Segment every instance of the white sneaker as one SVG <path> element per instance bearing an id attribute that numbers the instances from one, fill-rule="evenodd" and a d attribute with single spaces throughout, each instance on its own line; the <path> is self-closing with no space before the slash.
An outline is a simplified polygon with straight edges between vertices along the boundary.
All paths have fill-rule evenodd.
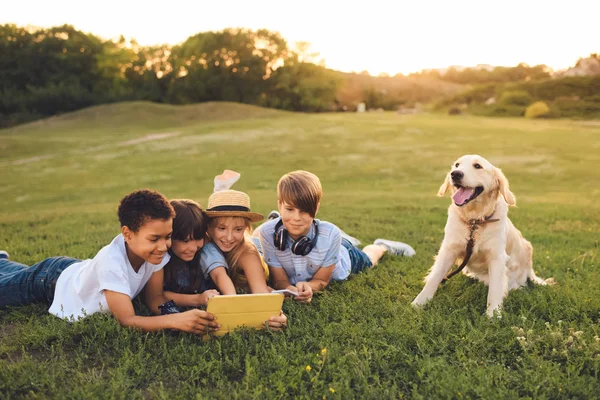
<path id="1" fill-rule="evenodd" d="M 9 255 L 8 252 L 4 251 L 5 250 L 0 250 L 0 259 L 2 258 L 9 259 Z"/>
<path id="2" fill-rule="evenodd" d="M 375 240 L 373 244 L 382 246 L 387 248 L 388 252 L 394 255 L 401 256 L 406 256 L 411 257 L 415 255 L 416 251 L 409 245 L 405 243 L 401 242 L 393 241 L 379 238 Z"/>
<path id="3" fill-rule="evenodd" d="M 352 245 L 356 247 L 361 244 L 361 242 L 360 240 L 349 235 L 345 232 L 342 230 L 341 232 L 341 236 L 351 242 Z"/>

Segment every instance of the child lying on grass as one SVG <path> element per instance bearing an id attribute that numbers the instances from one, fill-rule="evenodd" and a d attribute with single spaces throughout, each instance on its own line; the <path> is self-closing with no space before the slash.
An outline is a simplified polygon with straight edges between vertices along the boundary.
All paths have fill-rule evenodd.
<path id="1" fill-rule="evenodd" d="M 151 294 L 164 290 L 164 297 L 172 301 L 168 310 L 163 312 L 180 312 L 177 306 L 194 307 L 206 305 L 209 298 L 220 295 L 209 275 L 205 278 L 201 270 L 200 259 L 205 257 L 206 247 L 203 249 L 207 228 L 207 217 L 198 204 L 191 200 L 172 200 L 170 203 L 176 211 L 176 215 L 173 221 L 173 228 L 172 245 L 169 251 L 171 258 L 164 268 L 164 274 L 161 270 L 150 278 L 145 290 L 145 303 L 153 313 L 161 313 L 158 297 Z M 276 330 L 286 326 L 287 318 L 282 312 L 279 316 L 271 317 L 268 322 L 269 327 Z M 228 264 L 221 254 L 216 262 L 222 266 L 222 270 L 226 273 Z M 225 294 L 235 294 L 235 288 L 232 293 L 222 293 Z"/>
<path id="2" fill-rule="evenodd" d="M 271 291 L 267 284 L 269 271 L 249 233 L 253 222 L 262 221 L 263 215 L 250 211 L 250 198 L 246 193 L 229 189 L 239 178 L 241 174 L 226 169 L 223 174 L 215 177 L 215 192 L 209 197 L 206 213 L 209 217 L 208 228 L 208 234 L 210 241 L 204 248 L 201 258 L 201 264 L 205 278 L 213 280 L 222 294 L 236 294 L 236 288 L 253 293 L 267 293 Z"/>
<path id="3" fill-rule="evenodd" d="M 269 267 L 272 281 L 275 289 L 287 289 L 299 292 L 295 299 L 302 302 L 310 302 L 314 291 L 323 290 L 331 280 L 345 280 L 352 274 L 374 267 L 386 251 L 396 255 L 413 256 L 415 252 L 412 247 L 404 243 L 382 239 L 378 239 L 372 244 L 360 249 L 354 246 L 347 238 L 343 237 L 340 229 L 331 223 L 315 219 L 320 206 L 322 188 L 319 178 L 310 172 L 302 171 L 295 171 L 282 176 L 277 187 L 279 218 L 274 218 L 257 228 L 265 260 Z"/>
<path id="4" fill-rule="evenodd" d="M 123 326 L 131 326 L 146 331 L 173 329 L 195 333 L 204 333 L 217 330 L 219 326 L 212 315 L 204 311 L 193 309 L 183 313 L 148 317 L 135 315 L 132 300 L 152 277 L 162 276 L 164 265 L 171 259 L 166 250 L 171 246 L 172 224 L 175 213 L 172 207 L 161 193 L 145 189 L 132 192 L 122 199 L 118 208 L 118 215 L 122 232 L 108 245 L 101 249 L 93 259 L 81 260 L 65 257 L 48 258 L 30 267 L 10 260 L 6 251 L 0 252 L 0 308 L 42 302 L 50 304 L 49 312 L 65 320 L 77 320 L 98 312 L 111 312 Z M 153 287 L 146 294 L 153 304 L 161 305 L 167 302 L 161 287 Z"/>

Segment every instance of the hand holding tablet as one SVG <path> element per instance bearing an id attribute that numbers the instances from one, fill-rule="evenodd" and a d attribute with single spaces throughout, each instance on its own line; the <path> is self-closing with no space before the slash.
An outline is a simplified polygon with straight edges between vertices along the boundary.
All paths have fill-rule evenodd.
<path id="1" fill-rule="evenodd" d="M 243 326 L 258 329 L 263 329 L 267 321 L 272 317 L 279 316 L 283 302 L 284 297 L 283 293 L 268 293 L 264 294 L 224 295 L 213 297 L 209 299 L 206 311 L 215 316 L 215 320 L 220 326 L 219 330 L 213 333 L 217 336 L 221 336 L 239 327 Z"/>

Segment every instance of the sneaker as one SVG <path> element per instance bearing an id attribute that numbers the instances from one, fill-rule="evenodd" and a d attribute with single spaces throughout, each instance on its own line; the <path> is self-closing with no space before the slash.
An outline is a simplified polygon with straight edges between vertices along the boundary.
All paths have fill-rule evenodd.
<path id="1" fill-rule="evenodd" d="M 5 250 L 0 250 L 0 259 L 4 258 L 5 259 L 9 259 L 9 255 L 8 252 L 4 251 Z"/>
<path id="2" fill-rule="evenodd" d="M 406 256 L 411 257 L 416 254 L 415 250 L 409 245 L 405 243 L 401 242 L 393 241 L 379 238 L 375 240 L 373 244 L 382 246 L 386 248 L 388 252 L 394 255 L 401 256 Z"/>
<path id="3" fill-rule="evenodd" d="M 341 236 L 351 242 L 352 245 L 356 247 L 361 244 L 361 242 L 360 240 L 349 235 L 346 232 L 342 231 L 341 232 Z"/>
<path id="4" fill-rule="evenodd" d="M 280 213 L 276 210 L 274 210 L 270 212 L 267 217 L 267 220 L 271 220 L 276 219 L 280 217 Z"/>

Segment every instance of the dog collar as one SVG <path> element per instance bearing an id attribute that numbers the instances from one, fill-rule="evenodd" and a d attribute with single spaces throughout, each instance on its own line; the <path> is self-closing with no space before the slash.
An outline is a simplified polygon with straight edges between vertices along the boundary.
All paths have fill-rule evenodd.
<path id="1" fill-rule="evenodd" d="M 479 225 L 484 225 L 488 223 L 500 221 L 499 217 L 494 219 L 492 217 L 495 211 L 495 210 L 488 216 L 486 216 L 482 219 L 471 219 L 468 224 L 470 226 L 469 239 L 467 244 L 465 257 L 463 261 L 459 267 L 455 270 L 449 273 L 442 281 L 443 284 L 452 277 L 457 274 L 466 266 L 472 255 L 474 244 L 474 234 L 477 229 Z"/>
<path id="2" fill-rule="evenodd" d="M 472 238 L 472 233 L 476 228 L 477 225 L 483 225 L 492 222 L 496 222 L 500 220 L 499 218 L 492 219 L 493 216 L 495 212 L 495 208 L 490 215 L 486 216 L 485 215 L 483 219 L 472 219 L 466 224 L 470 226 L 471 226 L 471 235 L 470 235 Z"/>

